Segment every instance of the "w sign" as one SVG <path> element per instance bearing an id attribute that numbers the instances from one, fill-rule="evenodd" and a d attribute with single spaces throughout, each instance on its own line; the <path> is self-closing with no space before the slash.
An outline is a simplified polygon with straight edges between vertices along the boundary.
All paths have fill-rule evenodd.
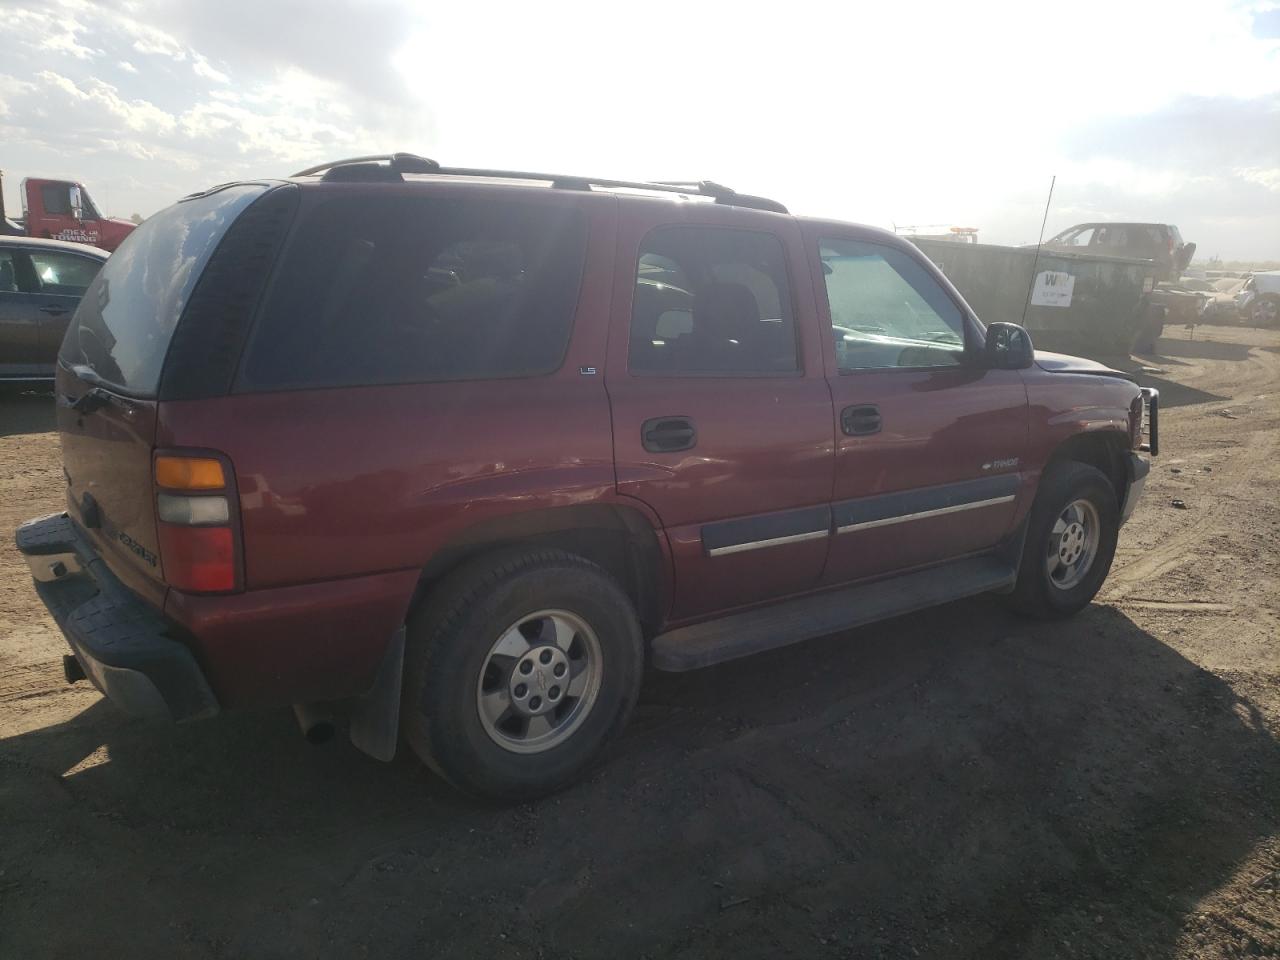
<path id="1" fill-rule="evenodd" d="M 1030 301 L 1032 305 L 1052 307 L 1069 307 L 1071 303 L 1075 277 L 1069 273 L 1056 271 L 1042 271 L 1037 275 Z"/>

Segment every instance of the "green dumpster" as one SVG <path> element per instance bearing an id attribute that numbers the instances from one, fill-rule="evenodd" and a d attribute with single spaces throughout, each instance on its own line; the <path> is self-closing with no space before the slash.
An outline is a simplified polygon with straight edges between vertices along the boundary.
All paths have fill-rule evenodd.
<path id="1" fill-rule="evenodd" d="M 1151 311 L 1148 296 L 1155 282 L 1153 261 L 1057 252 L 1036 251 L 1034 247 L 1014 247 L 911 238 L 918 248 L 940 268 L 984 322 L 1011 322 L 1027 327 L 1037 348 L 1086 356 L 1128 355 L 1137 346 L 1144 347 L 1158 337 L 1161 311 Z"/>

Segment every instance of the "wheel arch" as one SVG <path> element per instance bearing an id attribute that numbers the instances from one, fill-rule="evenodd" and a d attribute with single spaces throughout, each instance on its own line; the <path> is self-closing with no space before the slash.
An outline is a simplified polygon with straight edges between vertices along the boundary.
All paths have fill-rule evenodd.
<path id="1" fill-rule="evenodd" d="M 515 548 L 557 548 L 595 563 L 616 579 L 635 605 L 645 637 L 659 632 L 670 598 L 666 556 L 658 531 L 641 509 L 615 504 L 586 504 L 539 509 L 482 521 L 460 532 L 433 555 L 421 571 L 412 606 L 416 606 L 435 584 L 462 565 L 490 552 Z"/>
<path id="2" fill-rule="evenodd" d="M 1046 474 L 1061 462 L 1075 461 L 1087 464 L 1100 470 L 1109 480 L 1117 498 L 1117 506 L 1123 505 L 1129 481 L 1124 455 L 1129 449 L 1129 439 L 1126 433 L 1116 428 L 1075 434 L 1067 438 L 1054 449 L 1045 467 Z"/>

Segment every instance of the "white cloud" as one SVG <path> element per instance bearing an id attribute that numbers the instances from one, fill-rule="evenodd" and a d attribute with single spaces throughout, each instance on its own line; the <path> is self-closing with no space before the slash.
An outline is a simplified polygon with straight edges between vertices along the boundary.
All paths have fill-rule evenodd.
<path id="1" fill-rule="evenodd" d="M 193 71 L 199 76 L 224 84 L 229 83 L 231 78 L 226 74 L 214 68 L 205 57 L 197 53 L 192 53 Z"/>
<path id="2" fill-rule="evenodd" d="M 118 61 L 117 66 L 124 72 L 135 75 L 138 73 L 138 69 L 131 63 L 125 60 Z"/>
<path id="3" fill-rule="evenodd" d="M 51 31 L 39 44 L 40 50 L 68 55 L 78 59 L 87 59 L 103 53 L 79 42 L 78 36 L 87 29 L 75 20 L 61 20 L 46 24 Z"/>
<path id="4" fill-rule="evenodd" d="M 51 71 L 42 71 L 36 76 L 49 87 L 61 92 L 73 101 L 91 104 L 102 109 L 123 123 L 127 129 L 137 132 L 170 132 L 176 125 L 175 118 L 148 101 L 140 99 L 126 100 L 120 97 L 115 87 L 97 78 L 90 78 L 84 89 L 70 79 Z"/>
<path id="5" fill-rule="evenodd" d="M 1242 180 L 1260 185 L 1272 192 L 1280 193 L 1280 167 L 1265 168 L 1261 167 L 1250 167 L 1246 168 L 1234 168 L 1233 173 Z"/>
<path id="6" fill-rule="evenodd" d="M 6 44 L 17 44 L 38 50 L 46 54 L 53 53 L 83 60 L 99 55 L 102 51 L 89 46 L 81 40 L 81 35 L 91 32 L 87 26 L 68 12 L 77 8 L 74 4 L 67 3 L 51 9 L 43 5 L 34 9 L 6 9 L 4 13 L 5 38 Z"/>
<path id="7" fill-rule="evenodd" d="M 157 159 L 157 152 L 136 140 L 101 139 L 99 142 L 103 148 L 126 156 L 145 161 L 151 161 Z"/>
<path id="8" fill-rule="evenodd" d="M 132 47 L 136 52 L 146 55 L 158 55 L 181 61 L 186 59 L 187 53 L 184 45 L 171 35 L 159 29 L 126 18 L 121 21 L 121 26 L 134 37 Z"/>

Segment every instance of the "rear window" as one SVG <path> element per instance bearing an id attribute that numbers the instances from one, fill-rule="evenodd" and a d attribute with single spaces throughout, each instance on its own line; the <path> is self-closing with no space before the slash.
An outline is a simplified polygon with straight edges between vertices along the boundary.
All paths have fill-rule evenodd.
<path id="1" fill-rule="evenodd" d="M 239 375 L 238 390 L 244 391 L 536 376 L 556 370 L 563 360 L 577 302 L 586 247 L 586 228 L 580 211 L 560 206 L 393 195 L 374 197 L 364 190 L 359 196 L 327 198 L 300 216 L 259 315 Z"/>
<path id="2" fill-rule="evenodd" d="M 102 380 L 137 396 L 155 395 L 168 346 L 181 313 L 214 248 L 235 218 L 267 188 L 261 184 L 236 185 L 176 204 L 148 219 L 128 235 L 87 288 L 68 330 L 58 357 L 68 365 L 87 365 Z"/>

